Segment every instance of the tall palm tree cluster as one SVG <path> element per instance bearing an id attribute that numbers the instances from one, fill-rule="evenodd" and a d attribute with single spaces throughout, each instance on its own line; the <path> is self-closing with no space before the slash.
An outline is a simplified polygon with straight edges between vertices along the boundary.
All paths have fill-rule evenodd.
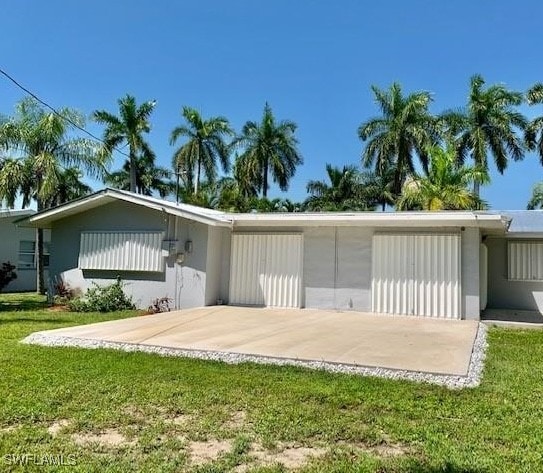
<path id="1" fill-rule="evenodd" d="M 234 211 L 304 211 L 398 209 L 426 209 L 441 208 L 483 208 L 487 204 L 479 198 L 480 185 L 488 182 L 489 161 L 493 160 L 499 173 L 504 173 L 510 159 L 521 160 L 526 150 L 537 150 L 543 163 L 543 116 L 530 122 L 517 110 L 520 103 L 543 104 L 543 84 L 537 84 L 525 94 L 508 90 L 501 84 L 486 86 L 482 77 L 478 75 L 471 78 L 466 107 L 436 115 L 431 114 L 432 95 L 426 91 L 404 94 L 398 82 L 383 90 L 373 85 L 372 89 L 380 114 L 359 125 L 358 134 L 364 145 L 361 170 L 354 166 L 326 167 L 327 181 L 310 181 L 307 186 L 308 199 L 297 204 L 284 199 L 268 199 L 270 184 L 276 184 L 280 190 L 286 191 L 297 167 L 303 162 L 296 137 L 297 124 L 288 120 L 276 120 L 270 105 L 266 104 L 260 121 L 248 121 L 237 134 L 224 116 L 204 117 L 196 108 L 182 107 L 182 123 L 171 131 L 170 144 L 176 146 L 171 168 L 157 166 L 155 155 L 145 137 L 151 130 L 151 116 L 155 107 L 154 100 L 138 104 L 133 96 L 128 95 L 118 100 L 118 113 L 98 109 L 92 115 L 93 120 L 105 126 L 100 144 L 78 139 L 74 144 L 66 138 L 72 123 L 83 124 L 83 116 L 67 108 L 58 114 L 45 112 L 29 98 L 19 104 L 15 118 L 3 120 L 1 141 L 4 150 L 18 149 L 17 158 L 2 158 L 0 176 L 1 197 L 9 206 L 20 192 L 26 205 L 35 197 L 41 209 L 91 191 L 81 181 L 79 160 L 83 151 L 92 170 L 108 185 L 147 195 L 157 193 L 163 197 L 173 194 L 184 202 Z M 70 163 L 58 149 L 48 155 L 24 145 L 22 130 L 35 123 L 36 133 L 46 133 L 45 125 L 39 123 L 41 114 L 61 126 L 60 133 L 70 146 Z M 33 168 L 29 155 L 43 168 L 49 163 L 43 156 L 54 156 L 56 171 L 49 167 L 38 181 L 41 191 L 36 193 L 33 179 L 27 180 Z M 115 149 L 127 156 L 126 161 L 120 170 L 108 172 L 106 167 Z M 450 191 L 461 186 L 468 194 L 461 202 L 448 199 L 464 194 Z M 45 189 L 59 189 L 48 199 L 43 199 Z M 41 145 L 52 138 L 44 135 Z M 437 192 L 443 198 L 434 199 Z"/>
<path id="2" fill-rule="evenodd" d="M 503 84 L 487 85 L 481 76 L 475 74 L 470 81 L 467 102 L 464 107 L 435 115 L 431 113 L 432 95 L 424 91 L 405 95 L 399 83 L 394 83 L 387 89 L 371 87 L 380 114 L 359 125 L 358 136 L 364 144 L 360 167 L 326 165 L 326 181 L 312 180 L 307 183 L 308 198 L 300 204 L 286 199 L 268 199 L 271 184 L 286 192 L 297 167 L 303 163 L 296 136 L 297 125 L 289 120 L 277 120 L 266 102 L 260 121 L 247 121 L 238 134 L 224 116 L 203 117 L 196 108 L 182 107 L 182 123 L 171 131 L 170 144 L 176 147 L 170 169 L 155 165 L 156 157 L 146 138 L 150 131 L 155 101 L 139 103 L 130 94 L 118 100 L 118 114 L 98 109 L 91 118 L 104 126 L 102 141 L 76 137 L 72 132 L 85 124 L 84 116 L 72 109 L 46 110 L 32 98 L 24 99 L 17 105 L 14 116 L 0 118 L 0 203 L 12 208 L 19 198 L 24 208 L 34 201 L 40 211 L 92 192 L 82 180 L 84 173 L 111 186 L 147 195 L 157 193 L 163 197 L 173 194 L 184 202 L 231 211 L 283 212 L 308 211 L 385 210 L 390 207 L 402 210 L 481 209 L 487 205 L 480 197 L 480 186 L 489 182 L 490 160 L 502 174 L 511 160 L 520 161 L 527 151 L 536 151 L 543 166 L 543 116 L 528 121 L 519 111 L 520 104 L 543 105 L 543 83 L 536 84 L 525 93 L 508 90 Z M 543 182 L 535 186 L 528 208 L 543 208 Z M 43 275 L 43 236 L 39 230 L 37 238 L 37 272 Z M 114 151 L 126 156 L 126 161 L 120 170 L 109 172 Z M 37 287 L 44 292 L 42 275 Z"/>
<path id="3" fill-rule="evenodd" d="M 360 139 L 367 143 L 362 156 L 363 164 L 369 167 L 374 166 L 376 174 L 393 173 L 392 189 L 394 196 L 394 205 L 399 209 L 478 209 L 486 207 L 486 203 L 480 199 L 480 185 L 489 182 L 489 160 L 493 160 L 498 171 L 503 174 L 510 159 L 517 161 L 522 159 L 526 151 L 535 149 L 541 142 L 542 120 L 530 122 L 517 110 L 523 102 L 536 103 L 543 87 L 535 86 L 525 94 L 509 90 L 501 84 L 486 86 L 483 78 L 478 74 L 470 79 L 468 99 L 465 107 L 455 110 L 449 110 L 439 115 L 432 115 L 428 109 L 433 100 L 429 92 L 419 92 L 404 96 L 399 84 L 393 84 L 387 91 L 372 87 L 381 115 L 362 124 L 358 130 Z"/>

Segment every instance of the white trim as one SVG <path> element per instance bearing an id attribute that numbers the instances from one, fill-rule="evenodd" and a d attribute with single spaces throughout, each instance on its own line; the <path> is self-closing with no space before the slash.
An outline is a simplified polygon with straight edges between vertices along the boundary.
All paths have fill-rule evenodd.
<path id="1" fill-rule="evenodd" d="M 479 214 L 472 212 L 397 212 L 393 213 L 363 212 L 350 213 L 346 212 L 336 213 L 328 213 L 286 213 L 264 214 L 230 214 L 233 220 L 233 227 L 271 226 L 351 226 L 362 225 L 367 226 L 396 227 L 400 226 L 405 227 L 478 227 L 505 230 L 505 221 L 500 215 L 488 214 Z"/>

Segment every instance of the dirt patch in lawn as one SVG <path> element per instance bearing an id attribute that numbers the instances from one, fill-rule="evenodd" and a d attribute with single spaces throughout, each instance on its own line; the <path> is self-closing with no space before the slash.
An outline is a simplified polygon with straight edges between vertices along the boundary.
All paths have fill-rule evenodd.
<path id="1" fill-rule="evenodd" d="M 276 450 L 272 451 L 264 449 L 260 444 L 254 444 L 251 448 L 248 454 L 254 459 L 254 464 L 250 466 L 251 468 L 255 466 L 267 466 L 275 464 L 280 464 L 287 469 L 295 469 L 300 468 L 307 464 L 311 459 L 323 456 L 327 450 L 316 447 L 309 447 L 290 444 L 279 444 Z M 244 468 L 239 469 L 240 473 L 250 468 L 249 465 L 243 465 Z"/>
<path id="2" fill-rule="evenodd" d="M 409 452 L 409 448 L 406 446 L 398 444 L 382 444 L 372 448 L 372 451 L 376 453 L 378 456 L 389 457 L 393 457 L 405 455 Z"/>
<path id="3" fill-rule="evenodd" d="M 72 435 L 72 439 L 77 445 L 86 446 L 90 444 L 98 444 L 102 446 L 111 448 L 124 446 L 133 444 L 135 442 L 128 441 L 125 436 L 115 429 L 106 429 L 98 433 L 77 433 Z"/>
<path id="4" fill-rule="evenodd" d="M 246 424 L 247 415 L 245 411 L 234 411 L 230 416 L 228 420 L 224 423 L 224 427 L 228 429 L 232 429 L 237 430 L 243 428 Z"/>
<path id="5" fill-rule="evenodd" d="M 188 449 L 190 453 L 191 462 L 196 465 L 199 465 L 214 461 L 222 455 L 232 450 L 232 442 L 227 440 L 218 440 L 214 439 L 203 442 L 193 441 L 188 444 Z"/>
<path id="6" fill-rule="evenodd" d="M 0 433 L 9 433 L 14 431 L 20 428 L 21 426 L 21 424 L 11 424 L 13 425 L 9 425 L 2 427 L 0 427 Z"/>
<path id="7" fill-rule="evenodd" d="M 185 425 L 190 424 L 193 420 L 193 416 L 192 416 L 188 414 L 179 414 L 171 418 L 167 419 L 167 422 L 177 425 Z"/>
<path id="8" fill-rule="evenodd" d="M 70 421 L 66 419 L 59 419 L 51 424 L 47 429 L 48 433 L 54 436 L 58 435 L 60 432 L 62 430 L 69 425 L 70 425 Z"/>
<path id="9" fill-rule="evenodd" d="M 411 453 L 411 449 L 406 445 L 401 444 L 392 442 L 384 442 L 377 445 L 370 445 L 362 443 L 349 443 L 345 445 L 346 447 L 376 456 L 381 457 L 396 457 L 405 455 Z"/>

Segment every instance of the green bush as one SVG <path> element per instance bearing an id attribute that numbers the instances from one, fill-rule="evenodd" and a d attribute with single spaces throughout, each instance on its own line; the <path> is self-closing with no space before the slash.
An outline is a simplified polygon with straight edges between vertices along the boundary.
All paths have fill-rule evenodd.
<path id="1" fill-rule="evenodd" d="M 0 268 L 0 291 L 6 287 L 11 281 L 17 278 L 15 271 L 15 266 L 8 261 L 3 263 Z"/>
<path id="2" fill-rule="evenodd" d="M 132 301 L 131 297 L 126 295 L 123 290 L 123 284 L 119 278 L 115 283 L 105 286 L 101 286 L 93 282 L 93 287 L 89 288 L 84 296 L 73 299 L 68 302 L 68 306 L 71 311 L 80 312 L 110 312 L 124 310 L 134 310 L 135 306 Z"/>

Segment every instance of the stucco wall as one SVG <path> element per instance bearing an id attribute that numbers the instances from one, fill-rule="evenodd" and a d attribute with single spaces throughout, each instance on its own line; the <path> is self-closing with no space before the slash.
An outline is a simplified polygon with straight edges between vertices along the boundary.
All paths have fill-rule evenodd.
<path id="1" fill-rule="evenodd" d="M 164 213 L 151 210 L 137 205 L 124 202 L 114 202 L 55 222 L 52 229 L 51 242 L 51 276 L 61 276 L 69 285 L 84 291 L 94 283 L 100 284 L 110 284 L 118 275 L 124 280 L 126 293 L 130 294 L 138 307 L 147 308 L 154 298 L 168 297 L 173 300 L 173 306 L 177 308 L 200 306 L 205 305 L 205 267 L 207 251 L 207 226 L 169 216 Z M 166 239 L 177 240 L 176 251 L 185 253 L 184 261 L 178 265 L 175 253 L 165 259 L 165 270 L 159 273 L 144 272 L 100 271 L 83 271 L 78 268 L 80 237 L 81 231 L 153 231 L 163 231 Z M 184 244 L 187 239 L 193 240 L 193 250 L 190 254 L 185 252 Z"/>
<path id="2" fill-rule="evenodd" d="M 345 227 L 317 227 L 304 229 L 304 290 L 305 306 L 309 308 L 319 308 L 350 309 L 368 312 L 371 308 L 371 248 L 373 231 L 367 228 Z"/>
<path id="3" fill-rule="evenodd" d="M 230 264 L 231 238 L 231 230 L 228 228 L 214 227 L 208 227 L 208 234 L 207 259 L 206 286 L 206 305 L 215 305 L 220 300 L 224 304 L 228 304 L 229 292 Z"/>
<path id="4" fill-rule="evenodd" d="M 223 229 L 223 236 L 221 242 L 221 262 L 220 285 L 220 292 L 219 294 L 224 304 L 227 304 L 229 300 L 229 292 L 230 270 L 231 237 L 231 231 L 228 229 Z"/>
<path id="5" fill-rule="evenodd" d="M 479 228 L 466 228 L 461 234 L 461 274 L 462 296 L 462 308 L 463 318 L 470 320 L 478 320 L 480 317 L 480 306 L 479 295 L 480 291 L 479 264 L 479 256 L 481 238 Z"/>
<path id="6" fill-rule="evenodd" d="M 184 254 L 184 260 L 182 264 L 172 263 L 172 279 L 174 279 L 176 308 L 184 308 L 197 307 L 206 305 L 206 271 L 208 244 L 208 226 L 188 220 L 177 218 L 176 238 L 178 241 L 178 250 Z M 188 240 L 192 242 L 192 252 L 186 251 L 185 244 Z"/>
<path id="7" fill-rule="evenodd" d="M 507 238 L 488 237 L 485 242 L 488 249 L 488 309 L 507 309 L 526 310 L 543 312 L 543 282 L 521 281 L 511 281 L 507 279 Z"/>
<path id="8" fill-rule="evenodd" d="M 14 217 L 4 217 L 0 218 L 0 264 L 8 261 L 17 267 L 18 263 L 20 241 L 36 241 L 36 230 L 32 228 L 17 227 L 12 221 L 22 218 L 19 216 Z M 37 275 L 35 269 L 22 269 L 16 268 L 17 279 L 13 280 L 3 291 L 6 292 L 35 291 L 37 286 Z M 44 241 L 50 241 L 50 231 L 44 230 Z M 48 276 L 48 272 L 46 270 L 46 280 Z"/>

